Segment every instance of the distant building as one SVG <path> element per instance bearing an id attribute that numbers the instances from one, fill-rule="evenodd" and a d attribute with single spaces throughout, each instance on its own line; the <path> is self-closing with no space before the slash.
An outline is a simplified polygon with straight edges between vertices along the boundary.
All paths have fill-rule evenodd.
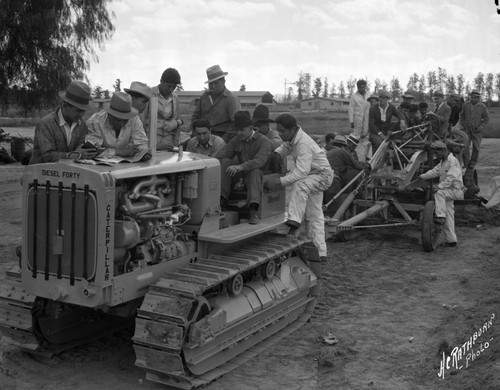
<path id="1" fill-rule="evenodd" d="M 259 104 L 273 105 L 277 104 L 272 94 L 267 91 L 231 91 L 239 98 L 242 108 L 242 109 L 251 111 Z M 179 98 L 179 110 L 181 114 L 185 114 L 192 113 L 199 99 L 204 91 L 175 91 Z"/>
<path id="2" fill-rule="evenodd" d="M 337 98 L 313 97 L 301 101 L 300 106 L 301 110 L 306 111 L 347 111 L 349 104 L 349 99 Z"/>

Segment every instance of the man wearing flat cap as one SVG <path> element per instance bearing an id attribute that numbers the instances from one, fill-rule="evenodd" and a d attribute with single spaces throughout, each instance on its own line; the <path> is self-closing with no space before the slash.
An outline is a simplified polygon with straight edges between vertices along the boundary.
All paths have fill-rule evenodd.
<path id="1" fill-rule="evenodd" d="M 271 146 L 271 141 L 265 136 L 255 130 L 250 115 L 249 111 L 237 111 L 235 114 L 234 125 L 237 135 L 230 140 L 227 145 L 221 159 L 221 206 L 227 205 L 231 193 L 232 183 L 235 179 L 244 178 L 245 183 L 247 190 L 247 202 L 249 209 L 248 222 L 251 224 L 258 224 L 258 218 L 257 213 L 261 203 L 263 187 L 263 171 L 272 153 Z"/>
<path id="2" fill-rule="evenodd" d="M 273 151 L 283 143 L 278 133 L 275 129 L 271 129 L 269 124 L 276 122 L 270 118 L 269 111 L 268 107 L 262 104 L 256 105 L 256 107 L 252 115 L 252 119 L 255 129 L 268 138 L 271 142 Z"/>
<path id="3" fill-rule="evenodd" d="M 139 154 L 143 154 L 142 161 L 148 161 L 151 157 L 148 146 L 148 139 L 145 133 L 142 122 L 139 118 L 137 109 L 132 106 L 132 99 L 130 95 L 124 92 L 115 92 L 111 98 L 110 105 L 103 110 L 92 115 L 87 121 L 89 131 L 86 140 L 97 147 L 103 147 L 109 150 L 102 154 L 109 156 L 131 157 Z"/>
<path id="4" fill-rule="evenodd" d="M 94 109 L 91 99 L 91 91 L 88 85 L 80 81 L 72 81 L 68 86 L 66 90 L 59 92 L 59 96 L 62 102 L 61 106 L 43 118 L 37 124 L 35 129 L 33 151 L 29 164 L 34 164 L 48 162 L 55 162 L 61 159 L 67 158 L 74 159 L 86 159 L 93 158 L 96 154 L 96 149 L 84 149 L 81 147 L 85 142 L 85 137 L 88 131 L 86 123 L 82 119 L 85 111 Z"/>
<path id="5" fill-rule="evenodd" d="M 444 225 L 443 230 L 447 245 L 451 247 L 457 246 L 457 237 L 455 233 L 454 210 L 454 200 L 459 200 L 464 199 L 464 188 L 462 174 L 462 170 L 459 162 L 453 154 L 448 150 L 447 145 L 442 141 L 438 140 L 433 142 L 430 146 L 436 156 L 440 161 L 434 168 L 425 173 L 420 175 L 420 178 L 426 180 L 435 178 L 439 178 L 439 183 L 437 186 L 437 190 L 434 195 L 435 205 L 435 222 Z"/>
<path id="6" fill-rule="evenodd" d="M 462 107 L 459 118 L 458 128 L 463 130 L 469 136 L 469 142 L 467 143 L 464 156 L 466 160 L 465 163 L 468 169 L 473 170 L 477 164 L 482 137 L 484 127 L 489 123 L 489 114 L 487 108 L 481 101 L 480 93 L 476 90 L 472 90 L 470 93 L 470 101 L 465 102 Z M 472 154 L 471 151 L 471 143 L 472 145 Z"/>
<path id="7" fill-rule="evenodd" d="M 433 93 L 433 97 L 435 104 L 434 113 L 439 120 L 440 125 L 438 131 L 437 129 L 436 134 L 439 138 L 443 138 L 447 135 L 449 124 L 449 120 L 451 113 L 451 108 L 444 100 L 444 92 L 438 90 Z"/>
<path id="8" fill-rule="evenodd" d="M 403 130 L 405 130 L 407 125 L 405 121 L 404 117 L 401 113 L 393 104 L 389 103 L 389 100 L 391 96 L 389 92 L 385 90 L 381 90 L 378 92 L 379 98 L 379 102 L 371 106 L 369 112 L 369 131 L 370 141 L 372 145 L 372 153 L 375 153 L 378 148 L 385 138 L 390 137 L 395 130 L 399 127 Z M 392 123 L 392 118 L 394 117 L 398 119 L 398 123 Z"/>
<path id="9" fill-rule="evenodd" d="M 225 87 L 225 77 L 228 73 L 223 71 L 219 65 L 210 66 L 206 71 L 207 77 L 208 90 L 203 93 L 200 98 L 192 115 L 191 122 L 193 122 L 197 119 L 204 118 L 208 120 L 212 125 L 212 133 L 223 138 L 226 143 L 237 134 L 233 127 L 234 116 L 237 111 L 241 110 L 241 105 L 237 97 Z"/>

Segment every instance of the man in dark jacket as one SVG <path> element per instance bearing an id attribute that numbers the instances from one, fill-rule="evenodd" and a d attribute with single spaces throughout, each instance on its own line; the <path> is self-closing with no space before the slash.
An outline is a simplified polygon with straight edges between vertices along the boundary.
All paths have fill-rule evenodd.
<path id="1" fill-rule="evenodd" d="M 385 138 L 391 137 L 393 131 L 395 131 L 399 126 L 402 130 L 406 129 L 407 125 L 401 112 L 393 105 L 389 101 L 391 95 L 385 89 L 378 92 L 380 102 L 371 106 L 369 112 L 369 131 L 370 141 L 372 145 L 372 153 L 375 153 L 378 148 Z M 397 122 L 393 123 L 392 122 L 393 117 L 397 118 Z"/>
<path id="2" fill-rule="evenodd" d="M 248 223 L 253 224 L 258 223 L 257 212 L 262 200 L 263 180 L 263 171 L 271 155 L 272 151 L 271 141 L 264 135 L 255 130 L 250 115 L 249 111 L 239 111 L 235 113 L 234 127 L 237 133 L 236 137 L 232 138 L 227 145 L 221 160 L 221 204 L 224 205 L 228 201 L 231 191 L 233 179 L 244 178 L 245 183 L 247 190 L 247 203 L 249 207 Z"/>
<path id="3" fill-rule="evenodd" d="M 58 93 L 62 101 L 61 106 L 43 118 L 37 124 L 35 129 L 33 151 L 30 162 L 30 164 L 34 164 L 48 162 L 55 162 L 61 159 L 84 159 L 93 158 L 96 154 L 96 148 L 86 149 L 82 149 L 88 130 L 87 125 L 82 119 L 85 111 L 93 109 L 91 101 L 91 91 L 88 85 L 79 81 L 72 81 L 68 86 L 66 90 Z"/>
<path id="4" fill-rule="evenodd" d="M 212 134 L 222 137 L 226 143 L 237 134 L 233 128 L 233 124 L 235 113 L 241 109 L 241 105 L 237 97 L 225 87 L 225 77 L 228 73 L 222 71 L 219 65 L 210 66 L 206 71 L 207 75 L 208 91 L 204 92 L 197 103 L 195 110 L 192 115 L 191 121 L 192 123 L 197 119 L 203 118 L 209 120 L 212 126 Z"/>

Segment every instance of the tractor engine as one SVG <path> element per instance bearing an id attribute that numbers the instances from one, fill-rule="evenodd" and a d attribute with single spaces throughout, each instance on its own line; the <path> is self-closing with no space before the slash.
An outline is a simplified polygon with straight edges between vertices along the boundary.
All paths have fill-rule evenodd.
<path id="1" fill-rule="evenodd" d="M 127 180 L 117 184 L 114 235 L 114 257 L 115 275 L 122 273 L 130 272 L 182 256 L 194 251 L 194 242 L 182 231 L 181 226 L 185 224 L 190 220 L 191 210 L 187 204 L 178 199 L 180 192 L 189 199 L 197 199 L 197 172 L 184 175 L 186 179 L 180 183 L 175 175 L 150 176 L 133 181 Z M 182 185 L 182 189 L 175 189 Z"/>

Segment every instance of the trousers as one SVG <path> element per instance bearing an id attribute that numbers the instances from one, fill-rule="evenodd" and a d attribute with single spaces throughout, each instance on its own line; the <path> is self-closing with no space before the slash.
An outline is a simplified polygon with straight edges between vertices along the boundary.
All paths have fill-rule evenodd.
<path id="1" fill-rule="evenodd" d="M 327 256 L 327 250 L 325 238 L 324 221 L 324 217 L 322 208 L 323 198 L 323 192 L 331 185 L 333 178 L 333 171 L 330 170 L 323 173 L 309 175 L 305 178 L 297 181 L 292 184 L 290 199 L 288 207 L 288 219 L 300 223 L 305 222 L 306 234 L 307 238 L 311 240 L 318 250 L 320 256 Z"/>
<path id="2" fill-rule="evenodd" d="M 463 190 L 451 188 L 444 189 L 438 189 L 434 196 L 435 204 L 435 213 L 437 217 L 445 217 L 445 223 L 443 227 L 443 231 L 445 236 L 446 242 L 450 243 L 457 242 L 457 237 L 455 232 L 454 207 L 454 200 L 459 200 L 464 198 Z"/>

